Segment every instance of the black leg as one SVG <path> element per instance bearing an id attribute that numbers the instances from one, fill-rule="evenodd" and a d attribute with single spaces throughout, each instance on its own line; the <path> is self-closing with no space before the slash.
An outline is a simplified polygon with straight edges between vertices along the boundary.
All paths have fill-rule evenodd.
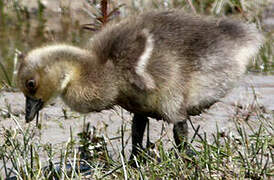
<path id="1" fill-rule="evenodd" d="M 173 129 L 174 139 L 176 144 L 179 149 L 180 151 L 182 147 L 181 148 L 183 141 L 186 144 L 187 143 L 188 131 L 187 119 L 184 119 L 184 120 L 176 122 L 174 125 Z"/>
<path id="2" fill-rule="evenodd" d="M 130 158 L 130 160 L 132 160 L 134 155 L 137 156 L 138 156 L 139 150 L 137 149 L 141 149 L 143 148 L 142 144 L 144 133 L 145 128 L 147 123 L 148 123 L 148 118 L 145 116 L 138 114 L 134 114 L 132 125 L 132 152 Z"/>
<path id="3" fill-rule="evenodd" d="M 180 152 L 183 148 L 184 149 L 186 154 L 190 157 L 192 157 L 196 155 L 196 154 L 190 147 L 187 143 L 188 137 L 188 130 L 187 119 L 180 121 L 174 124 L 173 132 L 174 134 L 174 139 L 177 146 Z"/>

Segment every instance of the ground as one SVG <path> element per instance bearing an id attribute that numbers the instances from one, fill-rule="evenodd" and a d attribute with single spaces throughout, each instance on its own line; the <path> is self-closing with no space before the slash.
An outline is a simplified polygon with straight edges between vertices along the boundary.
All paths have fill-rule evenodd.
<path id="1" fill-rule="evenodd" d="M 121 127 L 123 124 L 124 130 L 124 137 L 126 158 L 128 158 L 131 148 L 131 121 L 132 115 L 119 107 L 115 107 L 115 110 L 105 111 L 98 113 L 91 113 L 84 115 L 79 114 L 70 110 L 60 99 L 56 99 L 52 104 L 46 107 L 41 111 L 39 120 L 41 127 L 35 127 L 35 120 L 27 125 L 24 120 L 25 108 L 25 99 L 22 93 L 18 92 L 4 91 L 0 91 L 0 141 L 1 147 L 10 148 L 3 142 L 8 128 L 11 132 L 16 128 L 20 134 L 20 128 L 25 130 L 29 127 L 36 130 L 34 138 L 40 143 L 35 144 L 37 149 L 40 145 L 47 145 L 51 144 L 54 151 L 59 152 L 71 138 L 70 130 L 73 138 L 79 139 L 78 133 L 82 131 L 84 122 L 89 122 L 92 127 L 96 128 L 96 135 L 104 137 L 107 142 L 107 147 L 110 154 L 118 163 L 121 160 L 120 153 L 122 149 L 121 136 Z M 274 142 L 273 135 L 274 103 L 274 76 L 247 73 L 232 92 L 219 102 L 214 105 L 200 116 L 191 117 L 195 129 L 199 127 L 198 134 L 202 136 L 206 133 L 208 139 L 212 142 L 217 130 L 221 132 L 222 136 L 232 137 L 233 142 L 231 146 L 237 141 L 238 134 L 235 123 L 242 125 L 247 133 L 254 134 L 261 124 L 269 131 L 260 135 L 262 142 L 269 143 L 266 148 L 259 148 L 258 152 L 262 153 L 263 161 L 262 165 L 267 161 L 269 153 L 273 156 L 273 147 Z M 80 25 L 91 22 L 90 12 L 92 12 L 92 8 L 84 4 L 85 0 L 81 1 L 72 1 L 64 0 L 58 1 L 40 0 L 46 7 L 44 15 L 47 19 L 44 30 L 45 35 L 52 33 L 64 35 L 65 40 L 70 41 L 69 35 L 63 32 L 67 29 L 70 33 L 72 29 L 66 26 L 65 17 L 69 19 L 68 23 L 73 23 L 78 21 Z M 166 151 L 169 153 L 174 143 L 172 131 L 172 125 L 151 119 L 149 133 L 151 142 L 162 142 Z M 16 30 L 14 34 L 7 30 L 8 36 L 7 40 L 3 41 L 2 46 L 9 49 L 12 61 L 14 53 L 14 44 L 18 44 L 22 43 L 22 47 L 17 48 L 23 52 L 32 48 L 33 44 L 15 35 L 22 35 Z M 237 149 L 228 159 L 233 160 L 231 169 L 224 165 L 223 169 L 234 170 L 234 165 L 248 173 L 251 168 L 246 166 L 249 158 L 251 159 L 250 164 L 254 163 L 254 172 L 258 169 L 264 169 L 253 161 L 257 155 L 253 152 L 252 156 L 248 156 L 242 159 L 241 167 L 237 166 L 241 159 Z M 274 3 L 266 8 L 262 14 L 262 26 L 264 31 L 273 36 L 274 23 Z M 172 173 L 169 173 L 166 164 L 155 165 L 149 164 L 149 166 L 143 165 L 141 170 L 148 177 L 152 177 L 153 168 L 160 171 L 163 174 L 176 174 L 176 168 L 170 167 Z M 17 156 L 11 156 L 13 152 L 19 153 L 20 149 L 16 148 L 11 147 L 10 149 L 0 149 L 0 178 L 4 175 L 2 153 L 5 153 L 6 158 L 15 159 L 25 158 L 24 154 L 20 154 Z M 207 159 L 203 160 L 205 149 L 202 145 L 194 141 L 192 144 L 202 154 L 197 158 L 200 162 L 201 172 L 207 176 L 206 172 L 208 171 L 207 165 L 214 164 L 209 161 L 212 156 Z M 37 18 L 39 10 L 36 1 L 30 0 L 22 0 L 21 2 L 28 8 L 32 18 Z M 48 164 L 49 159 L 45 152 L 39 151 L 40 155 L 40 160 L 43 166 Z M 132 1 L 126 0 L 122 0 L 128 5 L 121 9 L 121 16 L 125 16 L 126 12 L 130 9 L 125 7 L 132 5 Z M 273 56 L 271 53 L 268 57 L 270 68 L 266 71 L 271 75 L 271 67 L 273 67 Z M 195 132 L 189 123 L 189 140 L 191 140 Z M 272 156 L 266 169 L 270 172 L 273 167 L 273 158 Z M 175 166 L 178 162 L 181 166 L 188 163 L 181 163 L 181 158 L 174 162 L 171 158 L 170 164 Z M 152 1 L 143 0 L 145 1 L 134 1 L 135 3 L 145 2 L 145 7 L 150 7 Z M 226 157 L 214 157 L 213 160 L 226 162 Z M 53 162 L 57 162 L 61 161 L 57 152 L 54 156 Z M 222 147 L 215 152 L 213 148 L 208 153 L 216 155 Z M 94 32 L 86 32 L 89 38 L 85 38 L 87 41 Z M 21 138 L 22 136 L 10 137 L 12 140 Z M 259 9 L 256 9 L 250 14 L 255 15 Z M 265 72 L 264 67 L 255 70 Z M 227 171 L 221 169 L 222 174 L 228 174 Z M 249 155 L 250 151 L 247 149 L 243 152 Z M 39 23 L 32 20 L 34 27 Z M 0 56 L 0 61 L 8 59 Z M 239 177 L 236 171 L 233 177 Z M 37 30 L 34 28 L 30 28 L 31 32 Z M 242 148 L 241 141 L 239 141 L 240 146 L 234 146 Z M 195 140 L 199 140 L 199 136 L 195 136 Z M 192 168 L 198 165 L 194 162 Z M 28 37 L 33 38 L 32 32 Z M 253 148 L 252 143 L 247 146 Z M 186 172 L 179 169 L 182 174 Z M 25 153 L 30 153 L 28 148 Z M 270 45 L 274 41 L 269 40 Z M 216 164 L 215 170 L 219 168 Z M 249 175 L 241 175 L 240 177 L 247 176 Z M 34 42 L 42 43 L 37 40 Z M 7 166 L 11 167 L 10 162 Z M 28 161 L 23 161 L 21 165 L 24 163 Z M 69 9 L 69 13 L 65 11 Z"/>
<path id="2" fill-rule="evenodd" d="M 274 107 L 274 76 L 250 75 L 246 75 L 240 82 L 238 86 L 222 100 L 214 105 L 200 116 L 192 117 L 192 121 L 195 127 L 200 126 L 199 134 L 204 134 L 204 131 L 210 139 L 212 134 L 216 133 L 217 128 L 222 132 L 228 135 L 237 135 L 233 119 L 238 116 L 237 121 L 242 124 L 248 123 L 256 130 L 259 126 L 260 122 L 257 121 L 255 110 L 257 108 L 261 108 L 269 119 L 269 121 L 273 121 Z M 112 138 L 121 136 L 120 127 L 124 122 L 125 128 L 125 139 L 129 140 L 126 149 L 127 155 L 129 154 L 131 147 L 130 133 L 131 127 L 131 114 L 119 107 L 116 107 L 115 110 L 103 111 L 100 113 L 91 113 L 84 115 L 79 114 L 70 110 L 66 105 L 62 103 L 61 99 L 57 99 L 50 105 L 44 108 L 40 113 L 40 121 L 42 125 L 40 136 L 42 144 L 50 143 L 56 145 L 67 142 L 70 136 L 70 127 L 75 137 L 78 132 L 82 131 L 84 119 L 97 129 L 98 135 L 103 135 L 107 140 L 110 153 L 114 156 L 118 157 L 121 149 L 121 139 L 115 140 L 108 140 Z M 0 126 L 13 128 L 17 126 L 12 118 L 8 118 L 5 112 L 8 108 L 14 115 L 18 116 L 18 122 L 23 128 L 30 125 L 25 123 L 24 117 L 25 111 L 25 99 L 22 93 L 18 92 L 1 92 L 0 97 L 1 119 Z M 173 125 L 151 119 L 149 132 L 151 141 L 154 142 L 161 138 L 167 149 L 172 147 L 173 140 L 172 129 Z M 194 133 L 193 128 L 189 124 L 190 136 L 190 140 Z M 29 124 L 35 127 L 35 120 Z M 66 111 L 67 120 L 64 116 L 64 111 Z M 257 99 L 255 102 L 255 96 Z M 162 129 L 164 126 L 164 132 Z"/>

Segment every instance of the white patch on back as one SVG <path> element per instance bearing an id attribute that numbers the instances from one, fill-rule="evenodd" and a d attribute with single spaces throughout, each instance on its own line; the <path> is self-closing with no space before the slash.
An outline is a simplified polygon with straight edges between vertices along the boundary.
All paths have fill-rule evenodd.
<path id="1" fill-rule="evenodd" d="M 149 33 L 147 29 L 144 29 L 143 32 L 146 38 L 146 42 L 145 46 L 144 51 L 141 55 L 138 60 L 137 66 L 136 66 L 135 70 L 137 74 L 138 75 L 143 79 L 146 86 L 146 88 L 151 89 L 155 88 L 155 83 L 153 79 L 150 74 L 147 73 L 146 69 L 148 64 L 148 60 L 150 59 L 153 52 L 154 46 L 154 42 L 153 35 Z"/>
<path id="2" fill-rule="evenodd" d="M 61 82 L 61 91 L 62 91 L 66 88 L 68 83 L 70 82 L 71 78 L 71 74 L 65 74 L 64 77 Z"/>

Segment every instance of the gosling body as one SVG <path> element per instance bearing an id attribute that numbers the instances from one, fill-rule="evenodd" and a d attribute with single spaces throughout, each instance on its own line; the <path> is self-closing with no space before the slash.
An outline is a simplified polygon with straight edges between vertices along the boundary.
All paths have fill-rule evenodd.
<path id="1" fill-rule="evenodd" d="M 248 25 L 233 20 L 204 18 L 188 15 L 178 10 L 150 12 L 127 18 L 116 24 L 110 24 L 92 38 L 86 47 L 82 48 L 61 44 L 46 46 L 30 51 L 20 66 L 18 76 L 18 84 L 28 99 L 40 100 L 44 104 L 54 97 L 60 95 L 68 106 L 77 111 L 84 113 L 99 111 L 112 108 L 115 104 L 121 106 L 134 114 L 132 129 L 133 156 L 137 154 L 137 146 L 142 147 L 142 142 L 144 130 L 149 117 L 165 120 L 174 124 L 174 138 L 177 145 L 186 140 L 187 134 L 187 125 L 186 121 L 190 115 L 197 115 L 226 95 L 234 84 L 245 71 L 250 59 L 258 53 L 259 48 L 263 42 L 263 38 L 254 25 Z M 35 113 L 27 113 L 26 118 L 29 122 L 34 118 Z M 31 105 L 27 112 L 37 111 L 41 110 Z"/>

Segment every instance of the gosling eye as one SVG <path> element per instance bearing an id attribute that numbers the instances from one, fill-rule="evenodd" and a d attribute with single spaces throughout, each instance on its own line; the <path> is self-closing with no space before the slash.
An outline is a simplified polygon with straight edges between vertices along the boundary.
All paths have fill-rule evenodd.
<path id="1" fill-rule="evenodd" d="M 26 83 L 26 87 L 31 93 L 35 93 L 37 85 L 35 80 L 33 79 L 29 79 L 31 80 L 27 80 Z"/>

